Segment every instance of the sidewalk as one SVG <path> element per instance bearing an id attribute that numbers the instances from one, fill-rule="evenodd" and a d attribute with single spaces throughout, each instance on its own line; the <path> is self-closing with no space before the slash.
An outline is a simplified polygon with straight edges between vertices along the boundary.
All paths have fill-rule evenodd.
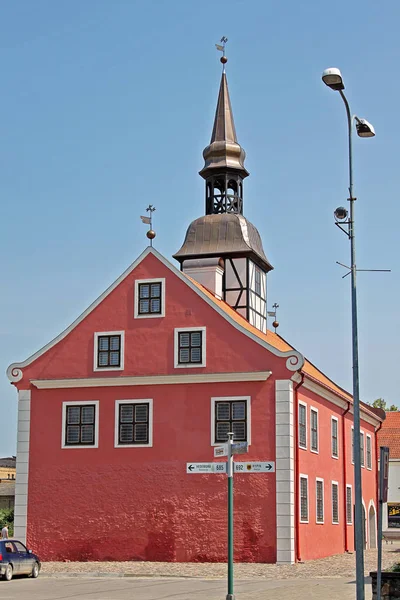
<path id="1" fill-rule="evenodd" d="M 124 562 L 43 562 L 41 576 L 80 576 L 84 577 L 97 576 L 143 577 L 157 577 L 219 579 L 226 578 L 227 567 L 225 563 L 173 563 L 135 562 L 128 561 Z M 341 554 L 330 557 L 293 565 L 280 565 L 253 563 L 236 563 L 234 569 L 236 580 L 273 580 L 331 578 L 345 578 L 350 579 L 355 577 L 355 554 Z M 382 555 L 382 569 L 387 568 L 400 561 L 400 542 L 390 544 L 383 544 Z M 365 575 L 368 576 L 370 571 L 376 570 L 377 564 L 377 550 L 367 550 L 364 555 Z"/>

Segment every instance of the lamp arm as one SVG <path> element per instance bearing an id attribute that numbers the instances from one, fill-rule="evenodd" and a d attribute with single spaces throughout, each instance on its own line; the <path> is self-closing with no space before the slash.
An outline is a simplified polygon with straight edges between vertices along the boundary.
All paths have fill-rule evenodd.
<path id="1" fill-rule="evenodd" d="M 352 120 L 349 104 L 345 95 L 341 89 L 339 92 L 345 105 L 347 115 L 348 129 L 348 134 L 349 156 L 349 193 L 350 197 L 349 200 L 352 201 L 353 199 L 353 176 L 352 153 Z"/>

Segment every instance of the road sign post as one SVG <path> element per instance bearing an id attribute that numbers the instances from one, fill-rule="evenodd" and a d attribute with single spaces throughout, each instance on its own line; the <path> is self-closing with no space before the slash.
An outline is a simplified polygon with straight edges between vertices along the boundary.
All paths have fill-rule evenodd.
<path id="1" fill-rule="evenodd" d="M 378 524 L 378 549 L 377 572 L 377 600 L 381 600 L 381 578 L 382 556 L 382 522 L 383 504 L 387 501 L 388 485 L 389 463 L 389 447 L 380 446 L 380 460 L 379 483 L 379 501 Z"/>
<path id="2" fill-rule="evenodd" d="M 233 474 L 234 470 L 233 465 L 233 457 L 232 453 L 233 439 L 233 433 L 228 433 L 228 449 L 227 468 L 228 490 L 228 592 L 225 600 L 235 600 L 235 597 L 233 593 Z"/>

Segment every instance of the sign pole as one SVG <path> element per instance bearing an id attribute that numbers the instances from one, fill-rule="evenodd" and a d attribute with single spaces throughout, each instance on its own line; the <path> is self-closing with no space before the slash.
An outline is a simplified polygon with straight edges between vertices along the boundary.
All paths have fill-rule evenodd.
<path id="1" fill-rule="evenodd" d="M 383 526 L 382 522 L 383 512 L 383 506 L 384 502 L 387 502 L 388 478 L 389 458 L 389 448 L 381 446 L 380 449 L 380 461 L 379 484 L 379 501 L 378 524 L 378 547 L 377 570 L 377 582 L 376 599 L 381 600 L 381 581 L 382 559 L 382 532 Z"/>
<path id="2" fill-rule="evenodd" d="M 233 470 L 233 457 L 232 453 L 233 433 L 228 433 L 228 447 L 227 468 L 228 490 L 228 592 L 225 600 L 235 600 L 235 597 L 233 593 Z"/>

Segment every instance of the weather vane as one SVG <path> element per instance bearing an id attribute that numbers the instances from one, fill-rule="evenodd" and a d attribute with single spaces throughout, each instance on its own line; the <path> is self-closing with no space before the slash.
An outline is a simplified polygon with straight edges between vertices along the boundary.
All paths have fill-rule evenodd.
<path id="1" fill-rule="evenodd" d="M 273 317 L 274 319 L 272 325 L 274 328 L 276 334 L 276 330 L 279 326 L 279 323 L 276 318 L 277 310 L 279 307 L 280 306 L 276 303 L 274 303 L 272 307 L 275 310 L 271 311 L 268 311 L 267 313 L 269 317 Z"/>
<path id="2" fill-rule="evenodd" d="M 215 44 L 217 50 L 223 53 L 220 59 L 220 60 L 223 65 L 223 72 L 225 72 L 225 64 L 226 64 L 228 60 L 226 56 L 225 55 L 225 46 L 228 40 L 228 38 L 224 36 L 223 36 L 220 41 L 222 43 L 218 44 Z"/>
<path id="3" fill-rule="evenodd" d="M 153 205 L 149 204 L 150 205 L 146 208 L 146 212 L 148 212 L 150 216 L 140 216 L 142 222 L 149 225 L 149 229 L 146 234 L 146 235 L 150 241 L 151 248 L 153 244 L 153 240 L 156 236 L 156 232 L 153 230 L 152 225 L 152 214 L 156 209 Z"/>

